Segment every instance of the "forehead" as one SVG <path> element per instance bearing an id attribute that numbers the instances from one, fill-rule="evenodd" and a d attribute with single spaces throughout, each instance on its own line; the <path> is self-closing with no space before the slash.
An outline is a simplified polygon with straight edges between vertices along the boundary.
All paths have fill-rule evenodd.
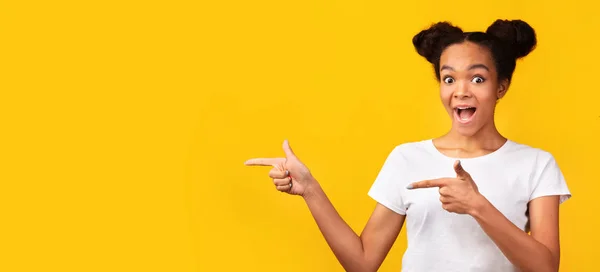
<path id="1" fill-rule="evenodd" d="M 490 69 L 495 69 L 492 57 L 490 51 L 485 47 L 476 44 L 471 42 L 462 42 L 464 43 L 449 45 L 444 51 L 440 57 L 440 67 L 445 65 L 450 66 L 458 70 L 463 69 L 470 66 L 474 64 L 482 64 L 486 65 Z"/>

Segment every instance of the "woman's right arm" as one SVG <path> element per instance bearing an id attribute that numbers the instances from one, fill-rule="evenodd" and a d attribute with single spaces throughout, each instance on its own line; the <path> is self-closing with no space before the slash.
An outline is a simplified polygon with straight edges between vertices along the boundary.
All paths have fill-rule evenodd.
<path id="1" fill-rule="evenodd" d="M 317 182 L 310 182 L 316 186 L 305 192 L 304 197 L 306 203 L 327 243 L 340 263 L 346 271 L 377 271 L 394 243 L 401 229 L 404 222 L 405 216 L 397 213 L 380 204 L 377 204 L 361 235 L 357 235 L 341 217 Z"/>
<path id="2" fill-rule="evenodd" d="M 309 170 L 298 158 L 291 149 L 287 141 L 284 141 L 283 148 L 286 154 L 286 158 L 257 158 L 248 160 L 245 164 L 251 166 L 274 166 L 269 173 L 277 190 L 294 195 L 298 195 L 303 197 L 320 230 L 337 259 L 346 271 L 377 271 L 394 243 L 403 225 L 405 216 L 397 213 L 380 204 L 377 205 L 360 236 L 356 234 L 337 212 L 321 187 Z"/>

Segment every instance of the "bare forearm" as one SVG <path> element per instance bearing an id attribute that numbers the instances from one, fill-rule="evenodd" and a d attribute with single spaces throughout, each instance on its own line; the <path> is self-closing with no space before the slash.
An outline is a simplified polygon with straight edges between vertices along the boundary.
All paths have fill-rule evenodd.
<path id="1" fill-rule="evenodd" d="M 550 271 L 554 272 L 558 271 L 558 261 L 547 247 L 517 227 L 510 221 L 485 198 L 482 196 L 478 206 L 471 215 L 475 218 L 482 228 L 509 260 L 522 271 Z"/>
<path id="2" fill-rule="evenodd" d="M 310 193 L 304 196 L 306 203 L 327 243 L 342 266 L 348 271 L 369 271 L 367 263 L 365 262 L 363 246 L 360 238 L 340 216 L 320 186 L 316 185 L 315 188 L 311 188 Z"/>

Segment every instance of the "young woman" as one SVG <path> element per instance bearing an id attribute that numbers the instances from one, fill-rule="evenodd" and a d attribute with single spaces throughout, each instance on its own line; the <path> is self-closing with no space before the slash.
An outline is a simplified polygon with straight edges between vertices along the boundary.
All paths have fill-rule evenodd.
<path id="1" fill-rule="evenodd" d="M 571 197 L 562 173 L 552 155 L 548 152 L 511 141 L 499 133 L 494 122 L 495 103 L 507 93 L 517 60 L 533 50 L 537 42 L 534 29 L 521 20 L 497 20 L 484 32 L 466 32 L 446 22 L 440 22 L 414 36 L 413 43 L 418 53 L 432 63 L 439 83 L 442 103 L 452 120 L 452 129 L 438 138 L 397 145 L 389 155 L 368 194 L 378 202 L 362 233 L 358 236 L 341 218 L 309 170 L 294 154 L 286 140 L 283 146 L 286 157 L 250 159 L 246 164 L 274 166 L 269 174 L 278 190 L 303 197 L 325 239 L 346 271 L 377 271 L 406 222 L 408 246 L 403 257 L 402 271 L 558 271 L 560 254 L 559 237 L 559 204 Z"/>

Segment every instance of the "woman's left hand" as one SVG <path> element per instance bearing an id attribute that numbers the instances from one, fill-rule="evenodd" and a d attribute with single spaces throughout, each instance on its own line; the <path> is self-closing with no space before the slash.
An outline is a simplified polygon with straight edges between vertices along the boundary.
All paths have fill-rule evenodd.
<path id="1" fill-rule="evenodd" d="M 442 208 L 450 212 L 461 214 L 468 214 L 473 215 L 479 205 L 483 196 L 479 193 L 478 188 L 468 172 L 463 169 L 459 161 L 455 162 L 454 167 L 457 177 L 455 178 L 443 178 L 416 182 L 408 185 L 407 189 L 431 188 L 435 187 L 439 188 L 440 200 L 442 204 Z"/>

